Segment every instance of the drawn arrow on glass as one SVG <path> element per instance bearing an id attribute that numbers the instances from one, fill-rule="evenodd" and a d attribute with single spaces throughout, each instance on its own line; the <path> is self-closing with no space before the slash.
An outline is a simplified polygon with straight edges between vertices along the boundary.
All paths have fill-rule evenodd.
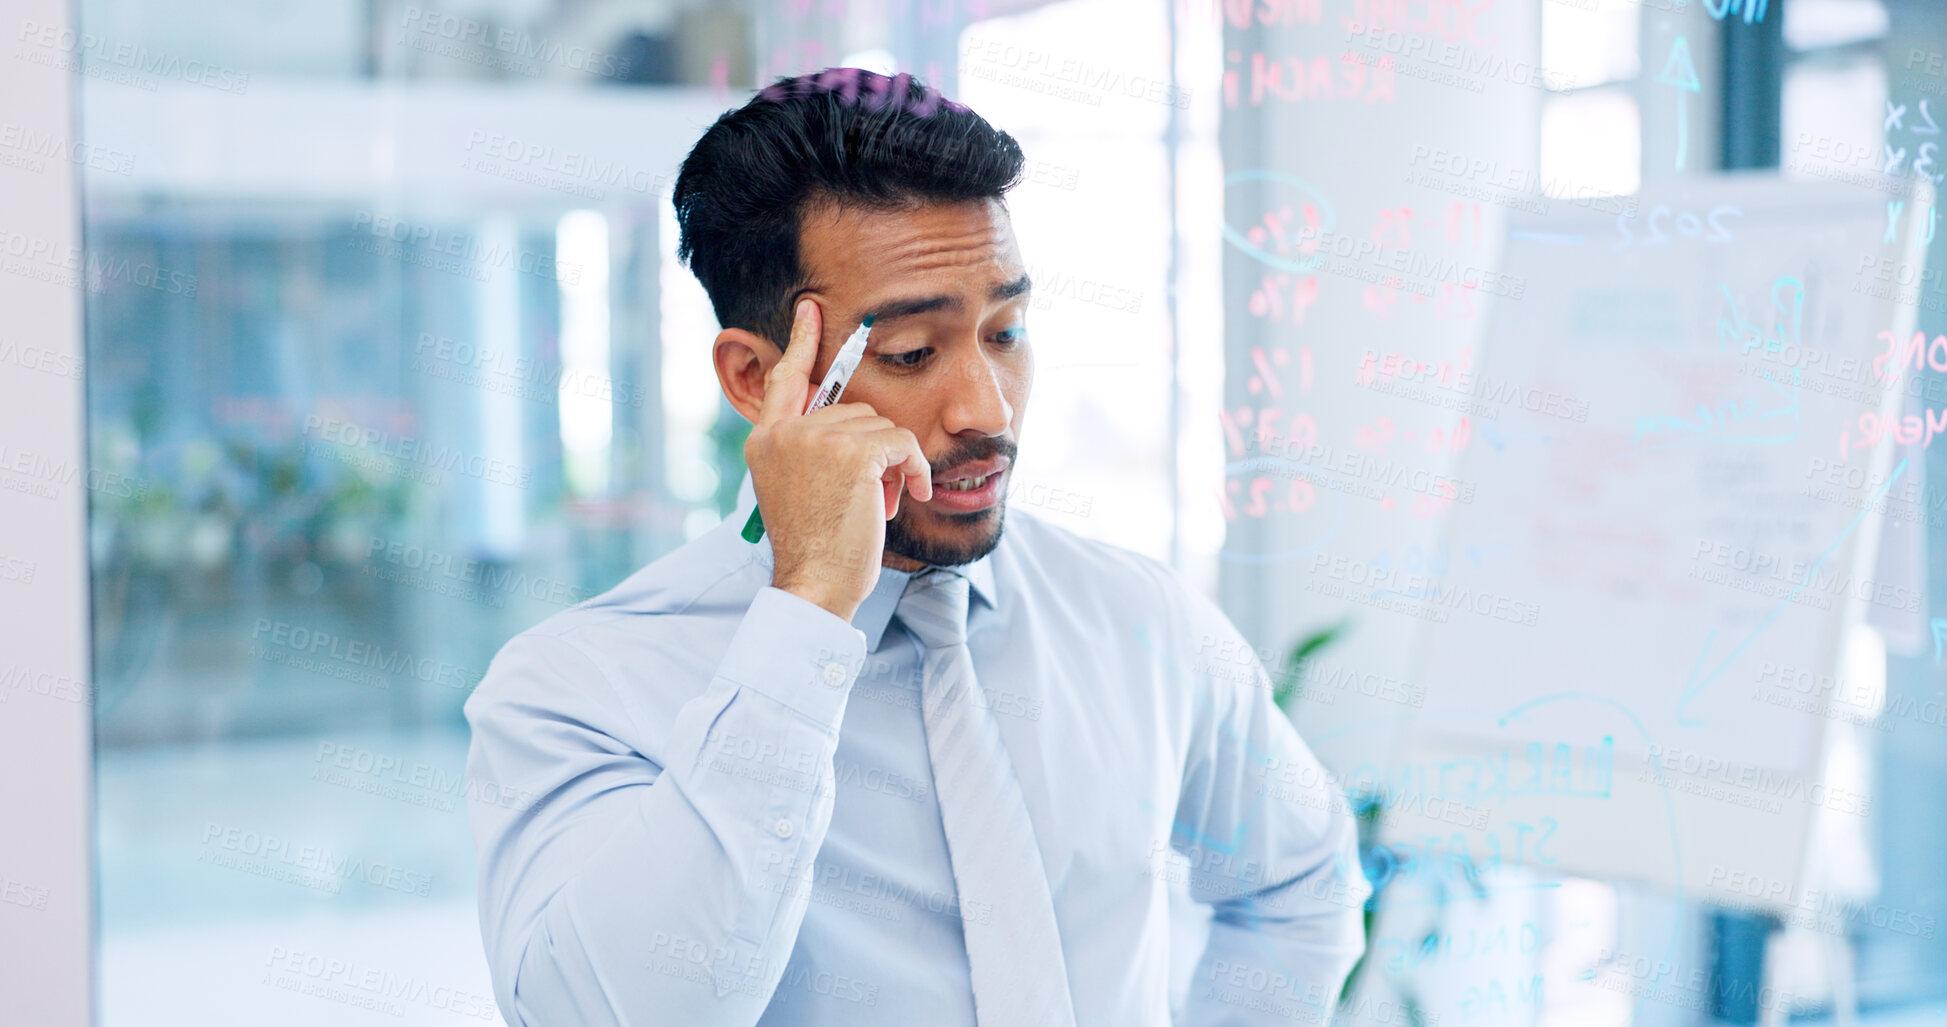
<path id="1" fill-rule="evenodd" d="M 1688 131 L 1687 120 L 1687 99 L 1684 92 L 1701 93 L 1701 87 L 1690 53 L 1686 37 L 1678 34 L 1674 41 L 1662 71 L 1655 81 L 1677 88 L 1677 130 L 1675 170 L 1682 171 L 1686 164 Z"/>

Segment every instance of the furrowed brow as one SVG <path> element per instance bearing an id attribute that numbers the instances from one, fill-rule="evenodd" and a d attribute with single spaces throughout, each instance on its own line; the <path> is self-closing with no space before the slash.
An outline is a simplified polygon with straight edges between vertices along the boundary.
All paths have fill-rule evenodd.
<path id="1" fill-rule="evenodd" d="M 938 295 L 934 296 L 900 299 L 880 304 L 872 308 L 876 324 L 892 320 L 946 310 L 957 311 L 963 305 L 957 296 Z"/>
<path id="2" fill-rule="evenodd" d="M 1011 299 L 1026 293 L 1031 289 L 1032 283 L 1028 274 L 1025 273 L 1018 278 L 1011 282 L 995 287 L 990 294 L 990 299 L 997 301 Z"/>

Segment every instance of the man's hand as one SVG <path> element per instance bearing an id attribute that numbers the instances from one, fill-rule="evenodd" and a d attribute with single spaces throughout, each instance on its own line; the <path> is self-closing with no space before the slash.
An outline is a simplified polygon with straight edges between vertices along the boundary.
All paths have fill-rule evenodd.
<path id="1" fill-rule="evenodd" d="M 799 302 L 787 350 L 767 374 L 765 397 L 743 450 L 775 556 L 773 585 L 813 602 L 849 622 L 879 580 L 887 522 L 896 514 L 902 492 L 910 490 L 919 502 L 932 498 L 931 469 L 915 436 L 861 402 L 839 402 L 805 415 L 822 326 L 819 304 L 807 297 Z"/>

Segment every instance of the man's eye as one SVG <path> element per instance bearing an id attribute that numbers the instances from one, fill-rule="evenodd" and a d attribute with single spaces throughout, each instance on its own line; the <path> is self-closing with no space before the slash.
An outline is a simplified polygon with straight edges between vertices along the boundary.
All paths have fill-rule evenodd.
<path id="1" fill-rule="evenodd" d="M 930 348 L 920 348 L 914 350 L 893 354 L 881 355 L 880 360 L 889 364 L 900 367 L 916 367 L 930 351 Z"/>
<path id="2" fill-rule="evenodd" d="M 1025 337 L 1025 330 L 1017 327 L 1008 329 L 998 333 L 993 337 L 996 342 L 1005 345 L 1010 345 L 1022 341 Z"/>

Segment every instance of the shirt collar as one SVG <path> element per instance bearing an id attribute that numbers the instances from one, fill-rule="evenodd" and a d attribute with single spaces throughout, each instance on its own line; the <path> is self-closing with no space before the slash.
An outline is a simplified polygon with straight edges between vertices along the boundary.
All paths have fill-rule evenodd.
<path id="1" fill-rule="evenodd" d="M 851 624 L 865 635 L 869 652 L 877 652 L 884 632 L 910 579 L 915 573 L 882 566 L 879 579 L 874 589 L 855 614 Z M 951 569 L 969 579 L 971 597 L 985 603 L 990 608 L 998 608 L 991 551 L 978 559 Z M 731 517 L 740 529 L 756 504 L 751 475 L 747 469 L 740 487 L 737 508 Z M 758 561 L 766 568 L 774 568 L 774 554 L 770 537 L 767 532 L 755 547 Z M 739 535 L 737 545 L 748 545 Z"/>

